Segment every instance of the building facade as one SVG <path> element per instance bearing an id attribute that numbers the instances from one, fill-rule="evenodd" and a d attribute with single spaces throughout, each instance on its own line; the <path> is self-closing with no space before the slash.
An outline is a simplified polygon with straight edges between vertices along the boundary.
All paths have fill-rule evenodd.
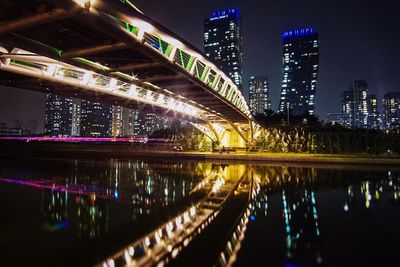
<path id="1" fill-rule="evenodd" d="M 381 115 L 378 110 L 378 104 L 377 106 L 378 101 L 376 96 L 374 95 L 368 95 L 368 122 L 367 122 L 369 130 L 370 129 L 381 129 L 382 127 L 382 120 Z"/>
<path id="2" fill-rule="evenodd" d="M 293 115 L 300 115 L 307 114 L 314 115 L 316 90 L 319 61 L 319 34 L 312 28 L 305 28 L 282 33 L 283 55 L 283 70 L 282 85 L 279 109 L 280 112 L 288 112 Z"/>
<path id="3" fill-rule="evenodd" d="M 49 93 L 46 95 L 45 114 L 45 131 L 46 135 L 57 136 L 80 136 L 80 127 L 81 105 L 81 100 Z"/>
<path id="4" fill-rule="evenodd" d="M 260 114 L 265 114 L 265 111 L 271 109 L 269 82 L 268 78 L 265 76 L 251 76 L 249 83 L 249 106 L 251 111 L 253 115 Z"/>
<path id="5" fill-rule="evenodd" d="M 141 111 L 135 111 L 134 116 L 134 135 L 140 137 L 147 137 L 151 135 L 154 131 L 170 126 L 170 119 L 151 112 Z"/>
<path id="6" fill-rule="evenodd" d="M 400 123 L 400 92 L 391 92 L 384 95 L 383 104 L 383 119 L 385 127 L 386 128 L 398 127 Z"/>
<path id="7" fill-rule="evenodd" d="M 242 44 L 241 27 L 239 9 L 230 9 L 222 11 L 213 12 L 211 17 L 204 20 L 204 51 L 208 58 L 229 77 L 230 77 L 241 91 L 243 86 L 242 77 Z"/>
<path id="8" fill-rule="evenodd" d="M 134 128 L 135 113 L 136 111 L 131 109 L 125 108 L 118 106 L 113 106 L 112 109 L 112 136 L 115 137 L 131 137 L 135 135 Z"/>
<path id="9" fill-rule="evenodd" d="M 345 123 L 343 124 L 347 127 L 368 128 L 368 108 L 369 104 L 368 93 L 368 86 L 366 80 L 354 80 L 350 85 L 348 90 L 344 91 L 342 95 L 342 111 L 344 118 Z"/>
<path id="10" fill-rule="evenodd" d="M 102 137 L 107 137 L 111 136 L 112 126 L 112 107 L 99 102 L 95 102 L 84 100 L 82 100 L 81 109 L 81 136 Z"/>

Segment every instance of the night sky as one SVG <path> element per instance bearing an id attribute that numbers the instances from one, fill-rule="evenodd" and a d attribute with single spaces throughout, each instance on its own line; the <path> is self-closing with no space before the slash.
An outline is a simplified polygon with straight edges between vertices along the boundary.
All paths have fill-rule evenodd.
<path id="1" fill-rule="evenodd" d="M 367 79 L 370 93 L 376 94 L 380 103 L 384 93 L 391 91 L 400 91 L 400 52 L 400 20 L 399 16 L 400 2 L 392 0 L 381 1 L 341 0 L 332 1 L 310 0 L 297 1 L 291 0 L 228 1 L 208 0 L 197 1 L 181 0 L 135 0 L 134 2 L 143 12 L 172 30 L 202 50 L 203 20 L 214 11 L 238 7 L 241 11 L 243 43 L 243 73 L 245 93 L 247 99 L 248 79 L 251 75 L 267 75 L 270 79 L 272 103 L 273 109 L 277 109 L 279 102 L 282 62 L 281 33 L 287 30 L 305 27 L 313 27 L 319 32 L 320 42 L 320 63 L 316 101 L 316 113 L 324 120 L 328 112 L 340 112 L 340 94 L 347 89 L 352 79 Z M 0 87 L 0 120 L 12 126 L 14 119 L 37 120 L 43 125 L 45 95 L 38 93 Z"/>

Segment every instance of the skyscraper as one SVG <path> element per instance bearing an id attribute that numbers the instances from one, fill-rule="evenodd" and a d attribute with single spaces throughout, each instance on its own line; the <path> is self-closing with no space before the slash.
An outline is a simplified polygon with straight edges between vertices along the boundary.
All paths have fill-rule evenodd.
<path id="1" fill-rule="evenodd" d="M 267 77 L 265 76 L 252 76 L 251 78 L 250 76 L 249 87 L 249 106 L 251 111 L 254 115 L 257 114 L 261 114 L 265 113 L 265 110 L 269 110 L 271 109 L 271 105 L 269 93 L 269 81 Z"/>
<path id="2" fill-rule="evenodd" d="M 380 129 L 382 126 L 382 122 L 381 117 L 378 110 L 377 99 L 375 95 L 368 95 L 368 118 L 367 127 L 370 129 Z"/>
<path id="3" fill-rule="evenodd" d="M 111 136 L 112 120 L 112 109 L 110 106 L 103 104 L 99 102 L 95 102 L 84 100 L 82 100 L 81 113 L 81 136 L 106 137 Z"/>
<path id="4" fill-rule="evenodd" d="M 135 136 L 139 136 L 142 137 L 151 135 L 154 131 L 161 129 L 165 127 L 169 127 L 169 119 L 161 116 L 154 113 L 143 111 L 135 111 L 134 116 L 134 132 Z"/>
<path id="5" fill-rule="evenodd" d="M 127 137 L 134 136 L 134 128 L 135 110 L 130 109 L 121 107 L 122 106 L 113 106 L 112 109 L 112 136 L 115 137 Z"/>
<path id="6" fill-rule="evenodd" d="M 368 86 L 366 80 L 355 80 L 349 85 L 349 90 L 345 91 L 342 95 L 342 112 L 344 116 L 345 126 L 350 127 L 364 128 L 368 128 Z"/>
<path id="7" fill-rule="evenodd" d="M 80 132 L 80 100 L 72 98 L 49 93 L 46 95 L 45 118 L 45 133 L 52 136 L 79 136 Z"/>
<path id="8" fill-rule="evenodd" d="M 204 20 L 204 51 L 211 61 L 224 72 L 229 77 L 230 77 L 240 90 L 242 90 L 242 40 L 239 10 L 237 8 L 217 12 L 213 12 L 211 17 Z"/>
<path id="9" fill-rule="evenodd" d="M 385 128 L 390 128 L 394 126 L 399 126 L 400 124 L 400 92 L 391 92 L 384 95 L 383 104 L 383 112 Z"/>
<path id="10" fill-rule="evenodd" d="M 283 53 L 283 68 L 282 87 L 279 108 L 279 112 L 287 112 L 288 108 L 291 114 L 296 115 L 301 115 L 307 113 L 313 116 L 315 107 L 315 100 L 319 61 L 319 37 L 317 32 L 312 28 L 305 28 L 296 30 L 289 31 L 282 34 Z"/>

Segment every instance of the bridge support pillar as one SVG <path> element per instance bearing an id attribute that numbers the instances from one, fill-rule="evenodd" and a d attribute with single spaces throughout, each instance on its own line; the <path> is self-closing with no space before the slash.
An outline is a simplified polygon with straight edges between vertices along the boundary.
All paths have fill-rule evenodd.
<path id="1" fill-rule="evenodd" d="M 213 142 L 215 143 L 217 148 L 227 147 L 234 148 L 248 148 L 249 143 L 252 139 L 252 131 L 250 125 L 237 125 L 229 122 L 227 123 L 214 123 L 210 122 L 205 125 L 193 123 L 191 124 L 199 130 Z"/>

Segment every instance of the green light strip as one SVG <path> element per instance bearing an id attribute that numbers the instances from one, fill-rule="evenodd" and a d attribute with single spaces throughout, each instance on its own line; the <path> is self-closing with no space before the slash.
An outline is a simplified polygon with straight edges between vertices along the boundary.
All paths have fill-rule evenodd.
<path id="1" fill-rule="evenodd" d="M 181 66 L 185 68 L 184 60 L 183 57 L 182 50 L 179 49 L 181 64 Z"/>
<path id="2" fill-rule="evenodd" d="M 211 86 L 215 91 L 218 82 L 220 78 L 216 75 L 218 74 L 215 74 L 214 79 Z"/>
<path id="3" fill-rule="evenodd" d="M 134 33 L 135 35 L 137 31 L 137 27 L 134 26 L 126 22 L 123 22 L 125 26 L 125 29 L 129 30 L 127 31 Z"/>
<path id="4" fill-rule="evenodd" d="M 164 54 L 163 49 L 162 42 L 160 38 L 158 38 L 159 47 L 159 51 Z"/>
<path id="5" fill-rule="evenodd" d="M 135 81 L 135 79 L 131 76 L 122 72 L 116 71 L 118 72 L 114 72 L 111 74 L 113 74 L 120 77 L 130 81 Z"/>
<path id="6" fill-rule="evenodd" d="M 61 51 L 63 50 L 55 48 L 56 55 L 59 57 L 61 57 L 63 52 Z"/>
<path id="7" fill-rule="evenodd" d="M 168 57 L 170 57 L 171 51 L 172 53 L 173 46 L 170 44 L 169 43 L 166 49 L 165 55 Z"/>
<path id="8" fill-rule="evenodd" d="M 197 63 L 195 66 L 195 68 L 196 76 L 199 77 L 200 77 Z"/>
<path id="9" fill-rule="evenodd" d="M 209 67 L 205 67 L 203 71 L 202 75 L 200 79 L 204 82 L 206 77 L 206 75 L 208 71 Z"/>
<path id="10" fill-rule="evenodd" d="M 188 71 L 190 71 L 191 68 L 194 62 L 195 58 L 196 57 L 190 56 L 189 61 L 185 69 Z"/>
<path id="11" fill-rule="evenodd" d="M 102 71 L 108 71 L 111 69 L 108 67 L 104 66 L 100 64 L 84 58 L 78 57 L 73 58 L 73 59 L 81 63 L 85 64 Z"/>

